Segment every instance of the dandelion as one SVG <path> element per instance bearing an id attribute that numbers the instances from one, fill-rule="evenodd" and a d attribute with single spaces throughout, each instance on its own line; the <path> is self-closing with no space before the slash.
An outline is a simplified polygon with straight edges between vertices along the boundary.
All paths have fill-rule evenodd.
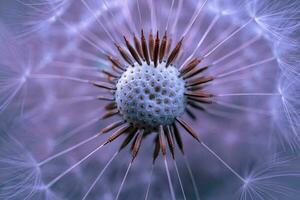
<path id="1" fill-rule="evenodd" d="M 7 6 L 2 18 L 1 30 L 0 107 L 1 129 L 9 130 L 0 134 L 2 146 L 0 165 L 4 172 L 0 177 L 0 197 L 6 199 L 213 199 L 277 199 L 297 199 L 299 186 L 298 152 L 299 148 L 299 47 L 299 3 L 295 1 L 232 1 L 204 0 L 200 1 L 166 0 L 162 1 L 154 0 L 83 0 L 79 1 L 63 0 L 17 0 L 2 3 L 1 7 Z M 12 122 L 14 129 L 7 129 Z"/>

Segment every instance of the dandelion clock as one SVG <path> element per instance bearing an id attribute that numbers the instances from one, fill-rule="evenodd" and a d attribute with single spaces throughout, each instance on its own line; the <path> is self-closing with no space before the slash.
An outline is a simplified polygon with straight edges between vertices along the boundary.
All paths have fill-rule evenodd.
<path id="1" fill-rule="evenodd" d="M 4 0 L 0 2 L 0 199 L 11 200 L 126 200 L 130 199 L 213 200 L 298 200 L 300 196 L 300 112 L 300 2 L 296 0 L 137 0 Z"/>

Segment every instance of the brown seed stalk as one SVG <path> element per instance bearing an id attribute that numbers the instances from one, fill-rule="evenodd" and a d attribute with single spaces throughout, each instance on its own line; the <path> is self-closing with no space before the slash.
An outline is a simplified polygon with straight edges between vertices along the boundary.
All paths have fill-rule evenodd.
<path id="1" fill-rule="evenodd" d="M 192 70 L 183 75 L 183 79 L 187 79 L 197 75 L 200 73 L 204 72 L 203 71 L 207 70 L 209 66 L 204 66 L 206 67 L 196 68 L 195 68 Z"/>
<path id="2" fill-rule="evenodd" d="M 108 59 L 114 66 L 123 71 L 126 71 L 125 67 L 123 67 L 118 59 L 115 59 L 111 56 L 107 56 Z"/>
<path id="3" fill-rule="evenodd" d="M 199 142 L 200 142 L 200 140 L 197 135 L 197 134 L 190 125 L 186 124 L 188 123 L 186 122 L 182 119 L 177 117 L 176 120 L 187 132 Z"/>
<path id="4" fill-rule="evenodd" d="M 172 51 L 167 60 L 166 67 L 168 67 L 175 59 L 179 53 L 181 49 L 183 40 L 183 37 L 177 44 L 175 47 Z"/>
<path id="5" fill-rule="evenodd" d="M 99 81 L 91 81 L 89 82 L 95 86 L 106 89 L 112 90 L 116 90 L 116 86 L 110 83 Z"/>
<path id="6" fill-rule="evenodd" d="M 129 65 L 133 66 L 134 64 L 129 55 L 121 46 L 115 43 L 115 45 L 117 48 L 119 52 L 123 58 Z"/>
<path id="7" fill-rule="evenodd" d="M 205 111 L 205 108 L 193 101 L 189 100 L 188 101 L 188 105 L 195 109 L 202 110 L 200 111 Z"/>
<path id="8" fill-rule="evenodd" d="M 119 113 L 119 110 L 118 109 L 115 109 L 108 111 L 103 114 L 100 118 L 101 119 L 105 119 L 115 115 Z"/>
<path id="9" fill-rule="evenodd" d="M 144 31 L 142 29 L 141 31 L 141 39 L 143 54 L 146 61 L 148 65 L 150 65 L 150 61 L 148 52 L 147 43 L 144 35 Z"/>
<path id="10" fill-rule="evenodd" d="M 144 131 L 143 130 L 139 130 L 136 137 L 134 144 L 133 142 L 132 155 L 132 159 L 133 161 L 136 157 L 139 151 L 141 144 L 143 136 Z"/>
<path id="11" fill-rule="evenodd" d="M 154 46 L 154 40 L 152 32 L 152 30 L 149 35 L 149 51 L 151 60 L 153 61 Z"/>
<path id="12" fill-rule="evenodd" d="M 115 101 L 112 102 L 108 104 L 104 107 L 106 111 L 107 110 L 111 110 L 117 108 L 117 105 Z"/>
<path id="13" fill-rule="evenodd" d="M 153 164 L 154 164 L 159 154 L 160 150 L 160 147 L 159 136 L 158 134 L 155 140 L 155 147 L 153 153 Z"/>
<path id="14" fill-rule="evenodd" d="M 101 95 L 98 95 L 96 98 L 99 100 L 110 101 L 114 101 L 115 100 L 114 97 L 109 97 Z"/>
<path id="15" fill-rule="evenodd" d="M 214 96 L 210 93 L 203 91 L 187 91 L 186 90 L 185 95 L 194 97 L 207 98 L 213 97 Z"/>
<path id="16" fill-rule="evenodd" d="M 160 147 L 162 151 L 162 153 L 165 158 L 166 155 L 166 147 L 164 139 L 164 132 L 163 127 L 161 124 L 159 127 L 159 141 Z"/>
<path id="17" fill-rule="evenodd" d="M 180 69 L 178 70 L 182 73 L 180 74 L 183 75 L 195 68 L 201 61 L 200 59 L 195 58 L 190 61 Z"/>
<path id="18" fill-rule="evenodd" d="M 107 126 L 100 131 L 100 134 L 103 134 L 108 132 L 126 123 L 125 122 L 124 120 L 119 120 L 121 121 L 117 121 Z"/>
<path id="19" fill-rule="evenodd" d="M 153 58 L 155 67 L 157 67 L 158 59 L 159 50 L 159 46 L 160 42 L 158 30 L 157 32 L 155 42 L 154 50 L 153 55 L 154 53 Z"/>
<path id="20" fill-rule="evenodd" d="M 173 139 L 171 133 L 170 127 L 168 125 L 166 128 L 166 131 L 165 131 L 168 143 L 169 149 L 171 153 L 173 159 L 175 159 L 175 155 L 174 148 L 175 150 Z"/>
<path id="21" fill-rule="evenodd" d="M 127 47 L 132 56 L 136 61 L 137 63 L 138 61 L 139 65 L 142 65 L 142 63 L 140 59 L 138 54 L 135 49 L 130 43 L 126 37 L 124 35 L 124 39 Z"/>
<path id="22" fill-rule="evenodd" d="M 172 42 L 173 42 L 172 38 L 169 38 L 168 42 L 167 43 L 166 53 L 169 54 L 170 50 L 171 50 Z"/>
<path id="23" fill-rule="evenodd" d="M 173 134 L 175 137 L 176 142 L 179 148 L 184 155 L 184 153 L 183 144 L 180 133 L 178 129 L 176 124 L 174 123 L 173 122 L 172 128 L 171 130 Z"/>
<path id="24" fill-rule="evenodd" d="M 166 31 L 161 42 L 160 48 L 159 51 L 159 62 L 162 63 L 164 57 L 166 52 L 167 42 L 167 33 Z"/>
<path id="25" fill-rule="evenodd" d="M 104 144 L 105 144 L 109 143 L 113 141 L 120 136 L 126 132 L 131 126 L 130 124 L 126 124 L 124 125 L 111 135 Z"/>
<path id="26" fill-rule="evenodd" d="M 120 152 L 123 148 L 124 148 L 131 142 L 134 137 L 136 133 L 136 130 L 134 129 L 132 129 L 128 134 L 127 136 L 122 143 L 119 149 Z"/>
<path id="27" fill-rule="evenodd" d="M 116 74 L 113 72 L 107 70 L 107 69 L 103 69 L 101 70 L 103 74 L 105 74 L 110 77 L 116 78 L 120 78 L 121 75 L 120 74 Z"/>
<path id="28" fill-rule="evenodd" d="M 134 42 L 135 48 L 137 51 L 139 55 L 142 59 L 146 59 L 143 57 L 142 48 L 140 42 L 136 36 L 135 34 L 134 36 Z"/>
<path id="29" fill-rule="evenodd" d="M 197 117 L 196 116 L 190 108 L 186 108 L 186 112 L 189 117 L 194 120 L 196 120 Z"/>
<path id="30" fill-rule="evenodd" d="M 207 99 L 209 98 L 202 98 L 196 97 L 188 96 L 188 100 L 191 100 L 195 102 L 206 104 L 212 104 L 213 102 L 211 98 Z"/>
<path id="31" fill-rule="evenodd" d="M 197 85 L 206 83 L 211 81 L 214 80 L 214 77 L 210 76 L 205 76 L 207 77 L 200 77 L 193 80 L 187 82 L 186 87 L 194 86 Z"/>

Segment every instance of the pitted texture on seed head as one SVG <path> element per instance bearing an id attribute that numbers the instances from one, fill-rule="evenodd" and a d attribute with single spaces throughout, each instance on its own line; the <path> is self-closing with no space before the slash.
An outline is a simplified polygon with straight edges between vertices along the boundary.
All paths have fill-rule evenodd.
<path id="1" fill-rule="evenodd" d="M 138 127 L 151 129 L 161 125 L 168 125 L 174 122 L 175 117 L 181 116 L 184 112 L 186 101 L 184 94 L 185 90 L 185 87 L 183 79 L 179 77 L 179 71 L 173 66 L 166 67 L 164 62 L 155 67 L 152 62 L 149 66 L 145 62 L 141 66 L 137 64 L 134 67 L 130 66 L 122 75 L 117 84 L 117 89 L 115 95 L 118 108 L 124 119 Z"/>

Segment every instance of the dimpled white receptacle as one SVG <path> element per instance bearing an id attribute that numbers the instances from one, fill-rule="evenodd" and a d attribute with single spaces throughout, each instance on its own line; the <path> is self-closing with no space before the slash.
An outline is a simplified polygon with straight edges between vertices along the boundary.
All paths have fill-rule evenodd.
<path id="1" fill-rule="evenodd" d="M 172 65 L 167 67 L 165 62 L 160 63 L 156 68 L 152 61 L 149 66 L 146 62 L 143 62 L 141 66 L 137 63 L 132 66 L 128 67 L 116 84 L 117 88 L 115 93 L 115 97 L 118 109 L 125 120 L 130 123 L 139 128 L 149 129 L 153 129 L 161 125 L 169 125 L 173 123 L 176 117 L 180 116 L 184 113 L 186 104 L 185 89 L 185 81 L 178 75 L 180 75 L 179 71 Z"/>

